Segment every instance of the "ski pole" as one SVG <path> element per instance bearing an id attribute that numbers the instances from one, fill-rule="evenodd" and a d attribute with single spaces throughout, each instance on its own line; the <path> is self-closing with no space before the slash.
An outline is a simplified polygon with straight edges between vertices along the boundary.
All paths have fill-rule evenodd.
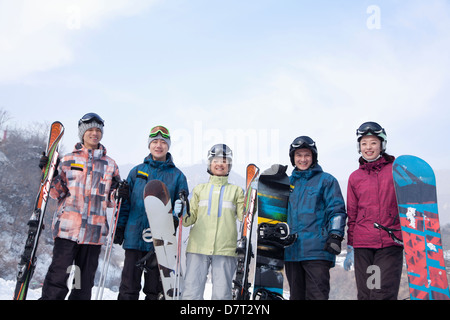
<path id="1" fill-rule="evenodd" d="M 189 203 L 187 199 L 186 193 L 183 191 L 179 193 L 180 200 L 182 201 L 182 208 L 179 214 L 179 218 L 181 218 L 181 222 L 179 223 L 178 230 L 178 237 L 177 250 L 176 265 L 174 285 L 174 296 L 175 294 L 174 300 L 180 300 L 180 278 L 182 277 L 181 270 L 181 262 L 182 232 L 183 212 L 185 208 L 189 215 Z"/>
<path id="2" fill-rule="evenodd" d="M 111 256 L 114 238 L 116 230 L 118 220 L 118 216 L 123 198 L 119 198 L 118 204 L 117 204 L 112 215 L 110 224 L 112 227 L 109 234 L 108 239 L 107 248 L 105 249 L 105 253 L 103 261 L 102 270 L 100 275 L 99 284 L 96 295 L 96 300 L 102 300 L 105 282 L 109 267 Z"/>

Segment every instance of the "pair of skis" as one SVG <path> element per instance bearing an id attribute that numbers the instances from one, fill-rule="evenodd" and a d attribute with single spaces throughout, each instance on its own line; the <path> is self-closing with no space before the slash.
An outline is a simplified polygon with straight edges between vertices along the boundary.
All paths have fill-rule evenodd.
<path id="1" fill-rule="evenodd" d="M 43 222 L 51 184 L 55 172 L 58 159 L 58 155 L 59 145 L 64 133 L 64 127 L 61 123 L 56 121 L 51 126 L 46 151 L 49 160 L 42 173 L 39 189 L 32 214 L 28 222 L 28 235 L 25 243 L 25 247 L 18 265 L 18 269 L 17 280 L 13 300 L 25 300 L 26 298 L 30 282 L 36 266 L 36 253 L 38 246 L 39 238 L 44 227 Z"/>
<path id="2" fill-rule="evenodd" d="M 238 241 L 236 250 L 237 256 L 237 267 L 235 279 L 233 281 L 233 299 L 238 300 L 249 300 L 250 298 L 249 287 L 250 289 L 250 283 L 248 278 L 249 274 L 250 261 L 253 255 L 253 250 L 251 241 L 252 239 L 252 232 L 254 217 L 257 210 L 257 181 L 259 173 L 259 169 L 255 164 L 250 164 L 247 166 L 246 179 L 246 191 L 244 201 L 245 217 L 241 229 L 241 237 Z"/>

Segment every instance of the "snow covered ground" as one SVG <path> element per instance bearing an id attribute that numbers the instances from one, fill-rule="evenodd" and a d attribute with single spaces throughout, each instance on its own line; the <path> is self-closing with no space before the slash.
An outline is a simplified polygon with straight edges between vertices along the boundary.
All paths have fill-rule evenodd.
<path id="1" fill-rule="evenodd" d="M 0 278 L 0 300 L 11 300 L 14 294 L 16 282 L 12 280 L 5 280 Z M 117 300 L 118 292 L 115 292 L 105 287 L 103 294 L 103 300 Z M 28 289 L 27 300 L 38 300 L 41 296 L 41 288 L 37 289 L 29 290 Z M 205 289 L 204 299 L 206 300 L 210 299 L 212 286 L 210 282 L 207 282 Z M 94 287 L 92 291 L 92 298 L 94 299 L 96 295 L 97 291 L 97 287 Z M 141 293 L 140 299 L 144 300 L 144 295 Z"/>
<path id="2" fill-rule="evenodd" d="M 12 280 L 5 280 L 0 278 L 0 300 L 11 300 L 13 296 L 16 282 Z M 40 298 L 41 294 L 41 288 L 37 289 L 28 289 L 27 300 L 36 300 Z M 117 300 L 118 291 L 117 293 L 105 287 L 103 295 L 103 300 Z M 205 288 L 204 299 L 209 301 L 211 297 L 212 285 L 210 281 L 207 281 Z M 345 254 L 341 254 L 341 255 L 337 257 L 336 264 L 342 266 L 345 259 Z M 92 298 L 94 299 L 96 295 L 97 291 L 97 287 L 94 287 L 92 291 Z M 144 296 L 141 291 L 141 295 L 140 299 L 144 299 Z M 288 292 L 286 292 L 284 297 L 288 296 Z"/>

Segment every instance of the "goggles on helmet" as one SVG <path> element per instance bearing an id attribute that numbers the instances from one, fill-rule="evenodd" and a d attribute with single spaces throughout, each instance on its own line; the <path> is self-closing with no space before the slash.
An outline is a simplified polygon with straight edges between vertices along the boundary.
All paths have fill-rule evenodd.
<path id="1" fill-rule="evenodd" d="M 384 129 L 378 123 L 372 122 L 367 122 L 365 123 L 364 123 L 357 129 L 356 134 L 359 140 L 362 136 L 370 134 L 377 136 L 378 136 L 384 140 L 386 140 L 386 133 Z"/>
<path id="2" fill-rule="evenodd" d="M 310 148 L 316 148 L 316 144 L 315 143 L 312 139 L 305 137 L 300 137 L 296 139 L 295 139 L 291 145 L 291 149 Z"/>
<path id="3" fill-rule="evenodd" d="M 208 155 L 208 159 L 210 159 L 216 157 L 231 158 L 233 154 L 232 155 L 232 151 L 227 145 L 223 144 L 218 144 L 216 145 L 215 145 L 209 150 Z"/>
<path id="4" fill-rule="evenodd" d="M 78 125 L 79 126 L 83 123 L 87 123 L 96 122 L 102 125 L 102 126 L 104 125 L 104 121 L 98 114 L 94 113 L 87 113 L 79 120 Z"/>
<path id="5" fill-rule="evenodd" d="M 169 131 L 166 127 L 162 126 L 156 126 L 150 130 L 152 131 L 150 132 L 149 137 L 153 138 L 159 136 L 157 135 L 161 135 L 163 138 L 170 139 L 170 135 Z"/>

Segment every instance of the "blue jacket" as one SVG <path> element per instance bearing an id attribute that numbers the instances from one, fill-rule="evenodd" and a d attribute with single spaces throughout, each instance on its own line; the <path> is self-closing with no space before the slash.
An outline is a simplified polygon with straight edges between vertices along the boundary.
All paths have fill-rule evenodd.
<path id="1" fill-rule="evenodd" d="M 318 260 L 327 260 L 335 263 L 335 256 L 324 249 L 328 236 L 332 233 L 343 236 L 345 227 L 346 217 L 345 205 L 338 182 L 333 176 L 323 171 L 320 165 L 316 164 L 315 166 L 305 171 L 301 171 L 294 169 L 290 178 L 291 190 L 288 207 L 288 223 L 292 233 L 297 233 L 298 237 L 294 244 L 285 249 L 285 261 L 291 261 Z"/>
<path id="2" fill-rule="evenodd" d="M 189 192 L 186 177 L 174 164 L 170 153 L 168 153 L 166 162 L 156 161 L 150 155 L 145 158 L 143 163 L 138 165 L 131 170 L 127 179 L 130 189 L 130 196 L 128 200 L 122 203 L 119 214 L 118 227 L 125 226 L 124 240 L 123 245 L 123 249 L 134 249 L 147 252 L 153 250 L 153 242 L 145 242 L 142 238 L 142 234 L 143 230 L 149 228 L 149 225 L 145 209 L 143 197 L 144 188 L 148 181 L 155 179 L 159 180 L 165 183 L 169 191 L 173 207 L 175 200 L 179 198 L 179 192 L 184 189 L 188 195 Z"/>

